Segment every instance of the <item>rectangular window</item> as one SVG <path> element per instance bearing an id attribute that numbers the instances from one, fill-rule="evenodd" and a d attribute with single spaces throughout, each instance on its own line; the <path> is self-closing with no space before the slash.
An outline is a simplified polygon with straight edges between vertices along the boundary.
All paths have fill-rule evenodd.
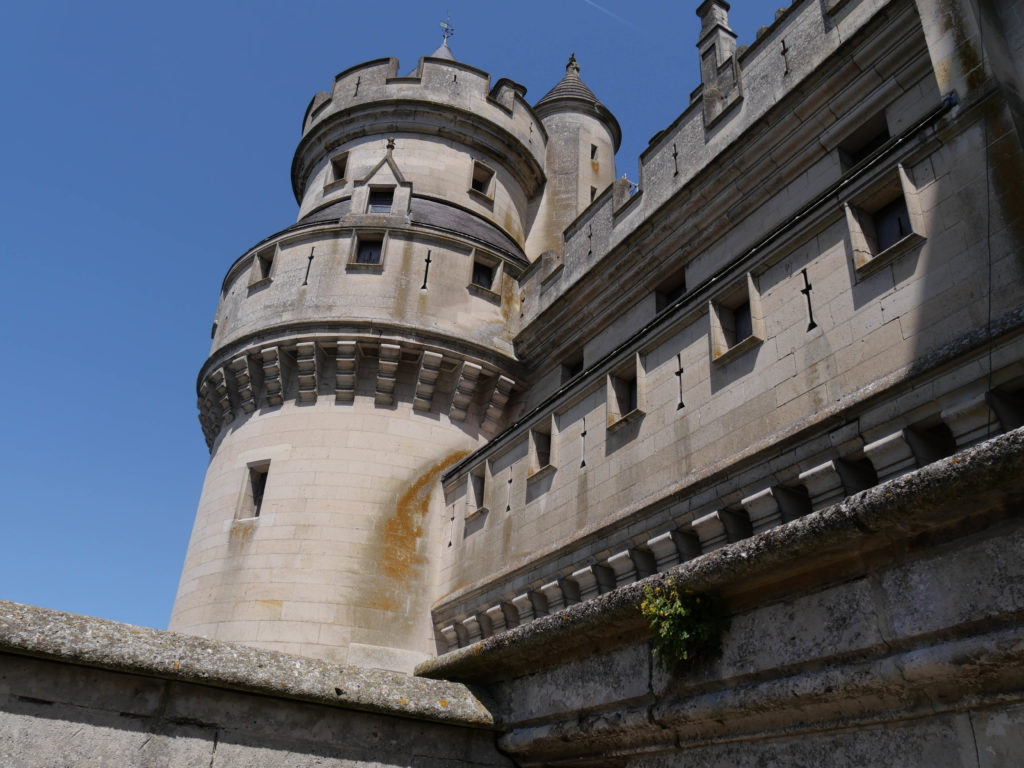
<path id="1" fill-rule="evenodd" d="M 237 519 L 254 518 L 259 517 L 261 513 L 269 471 L 270 461 L 265 461 L 248 465 L 247 471 L 248 479 L 242 501 L 236 514 Z"/>
<path id="2" fill-rule="evenodd" d="M 534 475 L 553 468 L 552 444 L 554 431 L 553 422 L 553 417 L 548 417 L 530 429 L 529 440 L 529 474 Z"/>
<path id="3" fill-rule="evenodd" d="M 713 360 L 723 362 L 746 350 L 765 339 L 765 325 L 760 309 L 760 297 L 752 277 L 749 273 L 742 282 L 725 291 L 718 297 L 710 302 L 709 306 L 711 355 Z"/>
<path id="4" fill-rule="evenodd" d="M 590 158 L 593 162 L 597 160 L 598 153 L 598 149 L 596 145 L 591 144 L 590 149 Z"/>
<path id="5" fill-rule="evenodd" d="M 255 286 L 271 279 L 276 252 L 276 245 L 270 245 L 256 252 L 254 256 L 249 281 L 249 287 Z"/>
<path id="6" fill-rule="evenodd" d="M 472 276 L 472 284 L 490 291 L 493 290 L 495 271 L 495 267 L 479 261 L 474 261 Z"/>
<path id="7" fill-rule="evenodd" d="M 331 158 L 330 162 L 331 166 L 331 182 L 343 182 L 346 177 L 347 163 L 348 153 L 342 153 Z"/>
<path id="8" fill-rule="evenodd" d="M 485 497 L 486 486 L 485 479 L 486 466 L 482 464 L 472 469 L 468 476 L 467 491 L 467 504 L 469 513 L 473 513 L 486 510 Z"/>
<path id="9" fill-rule="evenodd" d="M 878 251 L 883 251 L 892 246 L 911 233 L 908 210 L 905 199 L 901 195 L 899 198 L 885 205 L 873 214 L 872 221 L 874 227 L 876 244 Z"/>
<path id="10" fill-rule="evenodd" d="M 880 112 L 864 121 L 860 126 L 849 134 L 839 145 L 840 157 L 843 168 L 849 170 L 870 156 L 887 142 L 890 137 L 884 112 Z"/>
<path id="11" fill-rule="evenodd" d="M 753 332 L 751 310 L 749 301 L 745 301 L 732 308 L 733 322 L 733 344 L 739 343 L 752 335 Z"/>
<path id="12" fill-rule="evenodd" d="M 492 184 L 494 176 L 494 171 L 480 162 L 474 161 L 471 182 L 471 190 L 481 195 L 488 197 L 493 197 Z"/>
<path id="13" fill-rule="evenodd" d="M 582 354 L 564 361 L 561 366 L 561 383 L 566 383 L 583 371 L 584 361 Z"/>
<path id="14" fill-rule="evenodd" d="M 627 363 L 618 368 L 615 372 L 608 374 L 606 392 L 608 429 L 614 429 L 631 418 L 644 414 L 641 399 L 641 393 L 643 370 L 641 357 L 637 354 Z"/>
<path id="15" fill-rule="evenodd" d="M 925 240 L 924 226 L 925 220 L 920 210 L 916 189 L 904 168 L 898 165 L 897 172 L 858 198 L 844 205 L 854 265 L 859 275 L 866 274 L 904 253 Z"/>
<path id="16" fill-rule="evenodd" d="M 686 288 L 685 273 L 681 271 L 662 282 L 655 291 L 656 307 L 656 311 L 660 312 L 672 304 L 686 293 Z"/>
<path id="17" fill-rule="evenodd" d="M 384 247 L 384 242 L 378 239 L 364 238 L 360 238 L 355 250 L 355 264 L 377 264 L 381 263 L 381 252 Z"/>
<path id="18" fill-rule="evenodd" d="M 367 212 L 371 214 L 390 214 L 392 211 L 394 192 L 394 188 L 371 188 L 369 195 Z"/>

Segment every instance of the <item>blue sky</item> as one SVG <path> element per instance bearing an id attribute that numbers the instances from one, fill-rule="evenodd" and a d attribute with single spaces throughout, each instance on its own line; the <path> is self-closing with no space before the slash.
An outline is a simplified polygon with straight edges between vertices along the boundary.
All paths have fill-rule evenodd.
<path id="1" fill-rule="evenodd" d="M 449 12 L 456 32 L 449 44 L 459 60 L 524 84 L 533 103 L 561 78 L 569 53 L 576 52 L 584 80 L 620 120 L 624 136 L 616 168 L 636 180 L 637 156 L 653 135 L 682 111 L 697 80 L 697 1 L 538 0 L 357 3 L 335 0 L 179 2 L 173 3 L 32 1 L 6 4 L 0 14 L 0 147 L 0 321 L 5 332 L 0 398 L 6 412 L 0 445 L 0 598 L 157 627 L 166 627 L 208 458 L 196 417 L 195 376 L 208 353 L 209 332 L 224 271 L 250 245 L 293 222 L 297 209 L 290 190 L 289 167 L 306 104 L 316 91 L 329 88 L 334 74 L 366 59 L 397 55 L 405 72 L 440 43 L 439 21 Z M 773 5 L 736 0 L 729 17 L 743 45 L 775 15 Z"/>

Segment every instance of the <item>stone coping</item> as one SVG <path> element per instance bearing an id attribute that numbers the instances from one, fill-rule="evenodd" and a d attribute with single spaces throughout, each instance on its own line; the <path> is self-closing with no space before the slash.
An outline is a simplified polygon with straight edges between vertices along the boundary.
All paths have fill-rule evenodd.
<path id="1" fill-rule="evenodd" d="M 415 677 L 397 672 L 353 667 L 189 635 L 137 626 L 0 600 L 0 653 L 18 654 L 180 682 L 206 685 L 387 715 L 479 728 L 493 728 L 494 720 L 488 709 L 463 684 Z"/>
<path id="2" fill-rule="evenodd" d="M 696 591 L 713 591 L 723 594 L 732 607 L 840 579 L 854 571 L 864 571 L 891 552 L 904 554 L 927 542 L 927 534 L 956 537 L 952 524 L 972 517 L 1013 514 L 1007 507 L 1024 499 L 1024 430 L 1023 426 L 850 497 L 837 504 L 708 553 L 659 573 L 420 664 L 415 673 L 430 677 L 481 682 L 508 679 L 539 670 L 546 662 L 561 662 L 646 639 L 648 630 L 638 608 L 645 587 L 673 580 L 676 585 Z"/>

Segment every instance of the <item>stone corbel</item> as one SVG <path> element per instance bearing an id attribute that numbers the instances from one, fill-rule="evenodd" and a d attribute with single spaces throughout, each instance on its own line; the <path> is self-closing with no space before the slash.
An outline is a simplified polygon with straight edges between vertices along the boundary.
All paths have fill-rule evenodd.
<path id="1" fill-rule="evenodd" d="M 298 386 L 298 401 L 305 403 L 313 403 L 317 400 L 318 378 L 318 363 L 317 346 L 315 342 L 303 342 L 296 345 L 296 362 Z"/>
<path id="2" fill-rule="evenodd" d="M 463 363 L 453 393 L 449 414 L 451 418 L 461 421 L 465 420 L 483 368 L 478 365 L 467 361 Z"/>
<path id="3" fill-rule="evenodd" d="M 434 394 L 443 356 L 439 353 L 424 350 L 421 357 L 417 378 L 413 404 L 414 409 L 420 411 L 430 411 L 432 407 Z"/>
<path id="4" fill-rule="evenodd" d="M 508 401 L 515 382 L 510 378 L 499 374 L 494 384 L 485 413 L 482 426 L 486 431 L 495 431 L 500 427 Z"/>
<path id="5" fill-rule="evenodd" d="M 401 356 L 401 349 L 400 345 L 395 344 L 381 343 L 379 350 L 378 369 L 375 393 L 375 404 L 380 405 L 392 405 L 394 401 L 394 396 L 397 379 L 397 370 Z"/>
<path id="6" fill-rule="evenodd" d="M 357 376 L 358 352 L 356 341 L 338 341 L 336 349 L 336 379 L 335 398 L 336 402 L 354 402 Z"/>
<path id="7" fill-rule="evenodd" d="M 252 376 L 248 356 L 244 354 L 233 359 L 229 365 L 229 369 L 233 377 L 239 400 L 240 407 L 245 414 L 251 414 L 256 408 Z"/>
<path id="8" fill-rule="evenodd" d="M 264 390 L 267 406 L 280 406 L 283 402 L 283 386 L 281 354 L 279 347 L 268 347 L 260 350 L 264 380 Z"/>

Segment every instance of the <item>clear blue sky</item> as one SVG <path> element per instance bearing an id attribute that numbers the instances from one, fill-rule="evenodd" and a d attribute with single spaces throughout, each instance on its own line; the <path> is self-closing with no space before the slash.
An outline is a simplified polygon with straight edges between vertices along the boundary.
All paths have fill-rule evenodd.
<path id="1" fill-rule="evenodd" d="M 157 627 L 166 627 L 208 458 L 196 416 L 195 375 L 205 359 L 219 287 L 226 269 L 248 246 L 293 222 L 297 209 L 290 190 L 289 167 L 306 105 L 315 91 L 329 89 L 334 74 L 366 59 L 397 55 L 405 72 L 440 43 L 439 22 L 449 10 L 456 33 L 449 44 L 459 60 L 526 85 L 533 103 L 562 77 L 567 56 L 575 51 L 586 83 L 620 120 L 624 137 L 617 170 L 636 180 L 637 157 L 650 138 L 683 110 L 697 81 L 697 0 L 549 0 L 356 3 L 324 0 L 145 3 L 36 0 L 6 3 L 0 15 L 0 226 L 0 319 L 4 333 L 0 404 L 6 411 L 0 444 L 0 598 Z M 729 17 L 743 44 L 774 17 L 773 5 L 737 0 Z"/>

